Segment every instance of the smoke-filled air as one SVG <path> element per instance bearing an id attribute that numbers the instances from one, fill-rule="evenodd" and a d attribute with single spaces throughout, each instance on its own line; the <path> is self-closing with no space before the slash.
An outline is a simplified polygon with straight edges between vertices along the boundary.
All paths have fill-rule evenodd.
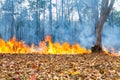
<path id="1" fill-rule="evenodd" d="M 0 37 L 2 42 L 3 40 L 4 44 L 5 44 L 9 43 L 10 39 L 15 38 L 18 42 L 20 41 L 28 46 L 31 47 L 31 45 L 37 46 L 37 50 L 40 43 L 40 42 L 44 41 L 46 46 L 48 47 L 48 45 L 45 41 L 45 37 L 49 35 L 52 39 L 51 43 L 57 43 L 61 46 L 65 43 L 69 43 L 70 49 L 72 49 L 72 45 L 76 44 L 80 47 L 85 48 L 88 50 L 92 48 L 95 52 L 95 47 L 104 49 L 108 49 L 110 52 L 115 51 L 115 52 L 119 51 L 120 47 L 120 1 L 118 0 L 68 0 L 0 0 Z M 9 48 L 9 45 L 5 47 Z M 4 49 L 3 49 L 4 52 L 6 50 Z M 91 49 L 90 52 L 92 51 Z M 2 47 L 1 50 L 2 51 Z"/>

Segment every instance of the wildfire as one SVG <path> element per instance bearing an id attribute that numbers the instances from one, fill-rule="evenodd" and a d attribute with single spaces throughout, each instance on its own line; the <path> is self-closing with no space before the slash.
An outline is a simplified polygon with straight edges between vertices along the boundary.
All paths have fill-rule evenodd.
<path id="1" fill-rule="evenodd" d="M 110 53 L 107 48 L 103 48 L 104 54 L 106 54 L 112 56 L 120 56 L 120 51 L 117 52 L 119 53 L 115 53 L 114 48 L 111 48 L 111 49 Z"/>
<path id="2" fill-rule="evenodd" d="M 23 54 L 28 53 L 33 53 L 48 54 L 76 54 L 74 53 L 78 54 L 89 53 L 87 54 L 91 53 L 91 50 L 88 50 L 82 47 L 77 43 L 76 44 L 72 44 L 72 45 L 66 42 L 62 43 L 64 44 L 57 43 L 59 42 L 54 43 L 53 44 L 52 39 L 50 35 L 49 35 L 47 36 L 46 36 L 45 40 L 40 42 L 39 42 L 38 46 L 36 46 L 33 44 L 30 46 L 29 46 L 22 41 L 17 41 L 15 37 L 14 37 L 8 41 L 4 41 L 3 39 L 0 39 L 0 53 L 14 53 L 12 54 L 21 53 L 25 53 Z"/>
<path id="3" fill-rule="evenodd" d="M 19 54 L 25 54 L 32 53 L 36 54 L 34 53 L 41 54 L 83 54 L 85 53 L 90 54 L 91 52 L 91 50 L 87 50 L 86 48 L 81 47 L 78 43 L 74 44 L 70 44 L 67 42 L 65 42 L 61 44 L 57 42 L 53 43 L 52 40 L 51 36 L 49 35 L 47 36 L 46 36 L 44 41 L 40 41 L 38 45 L 39 46 L 36 46 L 33 44 L 30 46 L 24 43 L 24 41 L 19 41 L 15 38 L 17 37 L 14 37 L 8 41 L 4 41 L 3 39 L 0 39 L 0 53 L 4 53 Z M 117 52 L 119 53 L 115 53 L 114 51 L 114 48 L 111 48 L 111 52 L 107 51 L 109 50 L 105 48 L 103 48 L 105 54 L 107 54 L 111 56 L 120 56 L 120 51 Z"/>

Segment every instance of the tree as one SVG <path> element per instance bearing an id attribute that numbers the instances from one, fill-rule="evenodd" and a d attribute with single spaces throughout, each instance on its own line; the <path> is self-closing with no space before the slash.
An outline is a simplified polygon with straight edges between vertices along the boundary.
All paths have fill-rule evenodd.
<path id="1" fill-rule="evenodd" d="M 51 29 L 51 36 L 52 34 L 53 27 L 52 24 L 52 0 L 50 0 L 49 11 L 49 22 Z"/>
<path id="2" fill-rule="evenodd" d="M 15 22 L 14 18 L 16 14 L 14 10 L 14 2 L 16 1 L 10 0 L 6 0 L 5 2 L 4 0 L 4 5 L 2 6 L 2 10 L 6 12 L 3 14 L 8 14 L 9 15 L 7 19 L 6 20 L 9 18 L 10 19 L 9 23 L 10 21 L 10 25 L 9 28 L 10 34 L 9 38 L 12 38 L 14 36 L 15 32 L 15 29 L 14 20 Z M 6 28 L 7 28 L 7 27 L 6 26 Z"/>
<path id="3" fill-rule="evenodd" d="M 91 48 L 92 50 L 92 52 L 102 52 L 103 51 L 102 48 L 102 31 L 104 24 L 109 16 L 110 13 L 114 4 L 115 0 L 102 0 L 101 3 L 101 5 L 99 17 L 96 27 L 96 41 L 95 46 Z"/>
<path id="4" fill-rule="evenodd" d="M 29 6 L 30 8 L 28 8 L 33 11 L 33 14 L 35 14 L 35 19 L 36 19 L 36 32 L 35 33 L 37 35 L 36 40 L 38 43 L 39 41 L 44 39 L 44 26 L 41 26 L 43 22 L 43 20 L 40 18 L 43 13 L 45 19 L 45 9 L 46 9 L 47 0 L 31 0 L 31 1 L 29 1 Z M 32 14 L 32 13 L 31 13 Z M 44 21 L 45 21 L 45 20 Z"/>
<path id="5" fill-rule="evenodd" d="M 36 15 L 37 21 L 37 29 L 38 41 L 41 40 L 45 39 L 44 38 L 44 27 L 42 25 L 41 27 L 42 21 L 40 17 L 42 13 L 43 15 L 44 13 L 44 18 L 45 16 L 45 7 L 47 3 L 47 1 L 43 0 L 36 0 L 36 7 L 37 5 L 36 9 L 37 7 L 36 13 L 37 17 Z"/>
<path id="6" fill-rule="evenodd" d="M 41 34 L 40 33 L 40 21 L 41 23 L 40 16 L 40 5 L 39 5 L 41 1 L 42 0 L 36 0 L 36 9 L 37 7 L 36 12 L 36 21 L 37 27 L 36 32 L 38 37 L 37 40 L 39 43 L 40 35 L 43 35 Z"/>
<path id="7" fill-rule="evenodd" d="M 11 4 L 12 2 L 12 15 L 11 13 L 12 17 L 11 28 L 11 37 L 10 37 L 11 39 L 14 35 L 14 5 L 13 0 L 12 0 Z"/>

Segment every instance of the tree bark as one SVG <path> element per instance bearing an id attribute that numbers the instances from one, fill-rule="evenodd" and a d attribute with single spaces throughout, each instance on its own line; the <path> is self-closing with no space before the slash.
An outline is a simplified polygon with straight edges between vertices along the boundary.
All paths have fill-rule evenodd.
<path id="1" fill-rule="evenodd" d="M 12 15 L 11 13 L 12 17 L 11 28 L 11 34 L 10 38 L 13 38 L 14 34 L 14 2 L 12 0 Z"/>
<path id="2" fill-rule="evenodd" d="M 102 0 L 102 2 L 100 14 L 99 20 L 98 20 L 96 28 L 96 42 L 95 46 L 91 48 L 92 52 L 102 52 L 103 51 L 102 48 L 102 32 L 104 24 L 109 16 L 109 15 L 111 11 L 115 0 Z M 109 3 L 110 3 L 110 4 L 109 5 Z"/>
<path id="3" fill-rule="evenodd" d="M 53 31 L 52 24 L 52 0 L 50 0 L 50 4 L 49 13 L 49 22 L 51 29 L 51 35 L 52 33 L 52 29 Z"/>

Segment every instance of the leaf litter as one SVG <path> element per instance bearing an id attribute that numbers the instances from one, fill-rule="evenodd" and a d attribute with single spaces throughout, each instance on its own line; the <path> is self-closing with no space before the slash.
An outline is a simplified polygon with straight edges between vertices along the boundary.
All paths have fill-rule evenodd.
<path id="1" fill-rule="evenodd" d="M 120 57 L 110 56 L 103 54 L 99 53 L 101 54 L 95 53 L 97 54 L 82 54 L 84 55 L 77 54 L 72 54 L 68 55 L 66 54 L 62 55 L 58 55 L 40 54 L 0 54 L 0 80 L 120 80 Z"/>

